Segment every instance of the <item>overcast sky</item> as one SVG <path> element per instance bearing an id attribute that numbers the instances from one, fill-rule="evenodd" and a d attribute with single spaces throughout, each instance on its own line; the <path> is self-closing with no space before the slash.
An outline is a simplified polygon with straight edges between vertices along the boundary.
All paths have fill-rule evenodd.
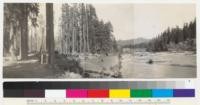
<path id="1" fill-rule="evenodd" d="M 173 27 L 177 25 L 181 27 L 182 27 L 185 22 L 189 22 L 195 18 L 195 5 L 193 4 L 133 4 L 93 4 L 96 9 L 97 14 L 99 18 L 104 20 L 107 21 L 111 21 L 112 24 L 114 28 L 114 34 L 117 40 L 118 39 L 123 40 L 141 37 L 147 38 L 151 38 L 154 37 L 163 31 L 168 27 Z"/>
<path id="2" fill-rule="evenodd" d="M 99 18 L 105 21 L 109 21 L 112 23 L 114 30 L 114 35 L 117 40 L 123 40 L 142 37 L 145 38 L 151 38 L 156 36 L 160 33 L 164 31 L 168 27 L 174 27 L 177 25 L 181 27 L 182 27 L 185 22 L 189 22 L 195 18 L 195 4 L 108 4 L 104 3 L 102 4 L 94 4 L 92 5 L 96 8 L 96 12 Z M 54 4 L 54 8 L 55 30 L 56 36 L 59 32 L 58 25 L 61 14 L 61 4 Z"/>

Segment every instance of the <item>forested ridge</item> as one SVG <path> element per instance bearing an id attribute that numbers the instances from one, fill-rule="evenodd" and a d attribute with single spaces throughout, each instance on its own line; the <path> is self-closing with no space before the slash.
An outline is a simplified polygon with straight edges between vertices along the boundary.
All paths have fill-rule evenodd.
<path id="1" fill-rule="evenodd" d="M 190 50 L 195 51 L 196 49 L 196 20 L 184 24 L 183 28 L 179 28 L 177 25 L 175 28 L 169 28 L 167 29 L 155 38 L 154 38 L 148 43 L 147 47 L 147 51 L 160 51 L 177 50 Z"/>
<path id="2" fill-rule="evenodd" d="M 143 42 L 138 44 L 130 45 L 130 44 L 122 46 L 125 48 L 145 48 L 147 52 L 148 51 L 152 52 L 167 51 L 196 51 L 196 20 L 194 20 L 188 23 L 185 23 L 183 27 L 181 29 L 179 26 L 173 27 L 169 27 L 161 33 L 156 37 L 151 39 L 147 42 Z"/>

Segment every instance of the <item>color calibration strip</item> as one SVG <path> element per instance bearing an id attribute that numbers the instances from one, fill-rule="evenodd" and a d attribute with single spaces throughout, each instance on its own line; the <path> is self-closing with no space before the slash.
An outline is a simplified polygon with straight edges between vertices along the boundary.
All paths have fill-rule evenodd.
<path id="1" fill-rule="evenodd" d="M 4 90 L 4 97 L 19 97 L 46 98 L 164 98 L 183 97 L 195 97 L 195 90 L 193 89 L 65 89 L 44 89 L 46 90 L 39 89 L 35 89 L 17 90 L 13 89 L 9 90 L 5 89 L 7 90 Z"/>

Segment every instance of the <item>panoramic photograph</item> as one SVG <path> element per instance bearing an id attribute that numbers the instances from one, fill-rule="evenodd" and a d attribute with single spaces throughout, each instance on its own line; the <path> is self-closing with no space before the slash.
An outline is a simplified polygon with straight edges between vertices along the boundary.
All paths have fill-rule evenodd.
<path id="1" fill-rule="evenodd" d="M 43 78 L 64 79 L 97 78 L 101 79 L 120 78 L 136 79 L 179 78 L 196 78 L 197 73 L 196 54 L 196 9 L 195 4 L 189 3 L 182 4 L 174 3 L 167 4 L 151 3 L 140 4 L 128 3 L 119 4 L 115 3 L 95 3 L 22 3 L 4 3 L 3 30 L 3 78 Z"/>

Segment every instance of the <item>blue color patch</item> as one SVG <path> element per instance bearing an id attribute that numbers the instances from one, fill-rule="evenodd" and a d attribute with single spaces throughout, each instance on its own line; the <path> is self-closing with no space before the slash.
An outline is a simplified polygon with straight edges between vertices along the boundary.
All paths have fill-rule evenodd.
<path id="1" fill-rule="evenodd" d="M 173 97 L 173 89 L 153 89 L 152 92 L 152 97 L 160 97 L 164 98 L 167 97 L 165 98 L 172 97 Z"/>

